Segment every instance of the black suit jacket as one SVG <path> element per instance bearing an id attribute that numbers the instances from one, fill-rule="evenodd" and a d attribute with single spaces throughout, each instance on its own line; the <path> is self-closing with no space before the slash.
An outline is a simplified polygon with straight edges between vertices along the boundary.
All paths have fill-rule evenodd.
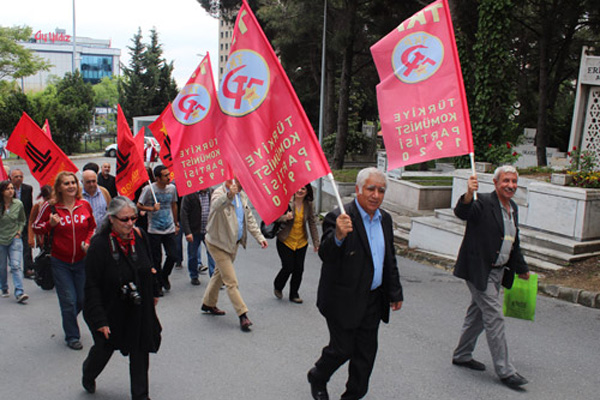
<path id="1" fill-rule="evenodd" d="M 201 224 L 202 208 L 200 200 L 198 196 L 198 192 L 194 192 L 183 197 L 180 210 L 180 225 L 185 235 L 194 234 L 200 234 L 201 228 Z M 209 201 L 212 195 L 212 189 L 209 189 Z"/>
<path id="2" fill-rule="evenodd" d="M 478 193 L 478 200 L 474 200 L 467 204 L 462 203 L 462 196 L 458 201 L 454 211 L 457 217 L 467 222 L 465 233 L 454 270 L 454 275 L 470 282 L 480 291 L 486 290 L 488 277 L 499 254 L 504 237 L 504 224 L 499 200 L 495 191 L 491 193 Z M 516 235 L 507 265 L 510 269 L 504 273 L 503 285 L 508 288 L 512 287 L 515 273 L 520 274 L 525 273 L 529 270 L 520 248 L 518 221 L 518 206 L 511 200 L 510 202 L 516 227 Z"/>
<path id="3" fill-rule="evenodd" d="M 347 214 L 352 218 L 353 231 L 349 233 L 340 247 L 335 244 L 335 222 L 340 213 L 339 208 L 326 215 L 323 225 L 323 235 L 319 250 L 319 255 L 323 262 L 318 290 L 317 306 L 324 317 L 331 320 L 345 329 L 353 329 L 359 326 L 365 315 L 367 308 L 373 276 L 373 260 L 364 225 L 356 204 L 352 201 L 344 206 Z M 403 301 L 403 296 L 393 243 L 393 231 L 391 215 L 380 209 L 385 243 L 385 253 L 383 271 L 382 290 L 384 295 L 382 305 L 382 321 L 389 322 L 390 302 Z"/>
<path id="4" fill-rule="evenodd" d="M 21 199 L 20 199 L 24 206 L 24 209 L 26 217 L 28 220 L 33 204 L 33 187 L 27 184 L 23 183 L 21 185 Z M 16 189 L 15 191 L 15 199 L 16 197 Z"/>
<path id="5" fill-rule="evenodd" d="M 97 175 L 97 184 L 107 189 L 111 197 L 112 198 L 116 197 L 118 194 L 116 186 L 116 181 L 115 177 L 109 174 L 107 178 L 104 178 L 104 177 L 101 173 Z"/>

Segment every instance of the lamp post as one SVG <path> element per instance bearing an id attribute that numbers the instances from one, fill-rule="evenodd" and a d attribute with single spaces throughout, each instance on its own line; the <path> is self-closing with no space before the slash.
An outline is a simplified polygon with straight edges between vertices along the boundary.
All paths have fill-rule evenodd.
<path id="1" fill-rule="evenodd" d="M 77 69 L 76 58 L 76 17 L 75 4 L 75 0 L 73 0 L 73 30 L 73 48 L 72 69 L 72 73 L 74 74 Z"/>
<path id="2" fill-rule="evenodd" d="M 321 74 L 320 100 L 319 113 L 319 130 L 318 135 L 319 143 L 322 148 L 323 134 L 323 122 L 324 106 L 325 84 L 326 51 L 326 37 L 327 15 L 327 0 L 324 0 L 323 24 L 322 39 L 322 51 Z M 317 213 L 321 214 L 322 202 L 322 182 L 323 178 L 318 178 L 316 202 Z"/>

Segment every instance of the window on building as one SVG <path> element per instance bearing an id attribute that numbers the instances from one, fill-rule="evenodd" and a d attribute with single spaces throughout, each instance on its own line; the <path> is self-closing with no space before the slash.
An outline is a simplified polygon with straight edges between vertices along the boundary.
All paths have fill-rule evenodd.
<path id="1" fill-rule="evenodd" d="M 113 60 L 112 56 L 107 56 L 85 55 L 85 54 L 81 56 L 80 69 L 83 81 L 87 83 L 96 84 L 100 82 L 105 77 L 111 77 L 113 74 Z"/>

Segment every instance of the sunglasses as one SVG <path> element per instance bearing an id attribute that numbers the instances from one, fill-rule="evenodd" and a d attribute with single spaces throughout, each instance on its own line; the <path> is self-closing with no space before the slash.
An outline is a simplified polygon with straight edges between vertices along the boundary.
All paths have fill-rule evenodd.
<path id="1" fill-rule="evenodd" d="M 120 221 L 125 223 L 129 221 L 135 222 L 138 218 L 137 216 L 126 217 L 122 218 L 118 217 L 115 216 L 114 218 L 118 219 Z"/>

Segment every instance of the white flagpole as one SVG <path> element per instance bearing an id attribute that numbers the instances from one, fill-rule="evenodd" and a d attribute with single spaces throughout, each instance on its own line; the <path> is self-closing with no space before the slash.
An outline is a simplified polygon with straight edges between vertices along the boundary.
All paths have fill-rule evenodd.
<path id="1" fill-rule="evenodd" d="M 328 177 L 332 185 L 337 202 L 342 214 L 345 214 L 345 210 L 340 196 L 338 190 L 337 185 L 333 176 L 332 173 L 328 173 L 327 177 Z"/>
<path id="2" fill-rule="evenodd" d="M 155 203 L 158 203 L 155 193 L 153 186 L 152 188 L 152 183 L 149 178 L 148 182 L 150 187 L 150 189 L 154 199 Z"/>
<path id="3" fill-rule="evenodd" d="M 474 152 L 469 153 L 469 154 L 471 162 L 472 175 L 476 175 L 475 165 Z M 474 195 L 474 200 L 477 200 L 478 198 L 476 190 L 473 195 Z"/>

